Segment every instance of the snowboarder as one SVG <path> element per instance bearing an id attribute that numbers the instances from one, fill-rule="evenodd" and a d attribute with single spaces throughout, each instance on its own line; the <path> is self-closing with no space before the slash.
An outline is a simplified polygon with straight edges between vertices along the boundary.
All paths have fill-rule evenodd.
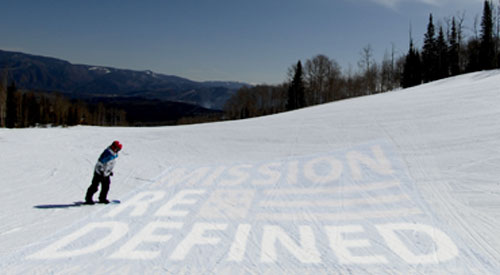
<path id="1" fill-rule="evenodd" d="M 93 197 L 94 193 L 96 193 L 98 189 L 99 183 L 101 183 L 101 191 L 99 197 L 99 203 L 109 203 L 109 200 L 107 198 L 107 194 L 109 190 L 110 182 L 110 176 L 113 176 L 113 169 L 118 153 L 122 148 L 122 144 L 118 141 L 114 141 L 108 148 L 106 148 L 100 156 L 95 166 L 92 182 L 86 193 L 85 202 L 87 204 L 94 204 Z"/>

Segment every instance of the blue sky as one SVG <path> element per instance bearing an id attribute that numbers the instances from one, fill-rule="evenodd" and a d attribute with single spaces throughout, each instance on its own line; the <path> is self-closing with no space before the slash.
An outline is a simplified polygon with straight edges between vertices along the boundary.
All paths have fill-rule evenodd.
<path id="1" fill-rule="evenodd" d="M 375 60 L 380 61 L 394 42 L 398 56 L 405 53 L 408 47 L 408 29 L 411 21 L 415 43 L 420 47 L 430 11 L 437 20 L 466 11 L 466 27 L 472 27 L 474 16 L 481 15 L 483 0 L 244 0 L 102 0 L 98 1 L 90 0 L 8 0 L 3 1 L 0 18 L 0 49 L 17 51 L 60 58 L 75 63 L 107 66 L 137 70 L 150 70 L 160 73 L 176 75 L 198 81 L 209 80 L 229 80 L 259 83 L 277 84 L 285 80 L 288 67 L 300 60 L 304 61 L 318 54 L 324 54 L 336 60 L 344 70 L 356 71 L 361 49 L 369 44 L 373 47 Z"/>

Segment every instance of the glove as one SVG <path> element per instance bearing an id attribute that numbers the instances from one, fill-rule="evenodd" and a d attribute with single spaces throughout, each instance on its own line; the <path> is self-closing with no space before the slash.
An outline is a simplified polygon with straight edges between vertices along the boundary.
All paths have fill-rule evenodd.
<path id="1" fill-rule="evenodd" d="M 114 175 L 112 171 L 110 174 L 110 176 L 113 176 Z"/>

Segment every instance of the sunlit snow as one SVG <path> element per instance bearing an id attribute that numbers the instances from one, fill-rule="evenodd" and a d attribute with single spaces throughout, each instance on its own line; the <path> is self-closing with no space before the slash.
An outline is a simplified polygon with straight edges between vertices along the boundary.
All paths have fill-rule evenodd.
<path id="1" fill-rule="evenodd" d="M 0 197 L 2 210 L 0 228 L 0 269 L 2 274 L 71 274 L 75 273 L 116 274 L 494 274 L 500 266 L 500 108 L 500 71 L 486 71 L 447 79 L 399 91 L 342 101 L 271 116 L 238 121 L 173 127 L 139 128 L 114 128 L 82 126 L 66 128 L 0 129 Z M 108 199 L 120 199 L 122 204 L 75 206 L 74 202 L 83 200 L 97 156 L 114 140 L 119 140 L 124 146 L 117 161 Z"/>

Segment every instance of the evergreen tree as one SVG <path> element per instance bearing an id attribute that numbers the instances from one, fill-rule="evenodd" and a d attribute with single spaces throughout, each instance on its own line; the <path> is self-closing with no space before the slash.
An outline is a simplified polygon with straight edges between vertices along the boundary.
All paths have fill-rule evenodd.
<path id="1" fill-rule="evenodd" d="M 419 52 L 413 47 L 413 42 L 410 38 L 410 45 L 408 53 L 406 56 L 403 70 L 403 74 L 401 82 L 401 86 L 404 88 L 412 87 L 413 86 L 420 85 L 422 81 L 422 73 L 420 56 Z"/>
<path id="2" fill-rule="evenodd" d="M 432 81 L 437 79 L 437 61 L 438 57 L 437 50 L 435 34 L 435 27 L 434 27 L 432 14 L 430 14 L 429 21 L 427 28 L 427 31 L 424 37 L 424 43 L 422 55 L 423 69 L 423 81 L 426 82 Z"/>
<path id="3" fill-rule="evenodd" d="M 450 74 L 453 76 L 460 74 L 460 45 L 458 40 L 458 35 L 455 18 L 453 18 L 452 21 L 452 25 L 450 37 L 449 42 L 449 52 L 448 54 L 449 58 Z"/>
<path id="4" fill-rule="evenodd" d="M 41 124 L 47 124 L 51 123 L 50 116 L 51 105 L 49 100 L 46 96 L 42 94 L 40 97 L 40 112 L 41 116 L 40 120 Z"/>
<path id="5" fill-rule="evenodd" d="M 23 95 L 23 104 L 24 112 L 23 110 L 24 122 L 25 120 L 24 126 L 36 126 L 39 122 L 40 124 L 40 107 L 37 101 L 35 94 L 32 92 Z"/>
<path id="6" fill-rule="evenodd" d="M 449 76 L 449 60 L 448 55 L 449 51 L 442 27 L 440 27 L 439 34 L 436 42 L 437 60 L 437 66 L 436 75 L 437 79 L 440 79 L 445 78 Z"/>
<path id="7" fill-rule="evenodd" d="M 466 68 L 467 72 L 473 72 L 481 70 L 480 53 L 480 41 L 476 39 L 472 39 L 468 42 L 466 51 L 467 53 L 467 59 L 468 59 Z"/>
<path id="8" fill-rule="evenodd" d="M 299 60 L 296 66 L 294 76 L 291 84 L 288 90 L 287 111 L 292 110 L 300 108 L 305 107 L 305 91 L 303 77 L 303 71 L 301 61 Z"/>
<path id="9" fill-rule="evenodd" d="M 7 82 L 7 71 L 8 70 L 4 69 L 3 73 L 0 74 L 0 127 L 5 127 L 6 125 L 6 102 L 7 94 L 6 90 Z"/>
<path id="10" fill-rule="evenodd" d="M 7 87 L 6 111 L 6 127 L 8 128 L 12 128 L 16 127 L 17 121 L 18 120 L 17 115 L 17 89 L 14 82 L 12 82 L 10 86 Z"/>
<path id="11" fill-rule="evenodd" d="M 78 114 L 78 108 L 76 104 L 77 103 L 73 103 L 71 107 L 69 109 L 67 123 L 69 126 L 73 126 L 78 124 L 79 123 Z"/>
<path id="12" fill-rule="evenodd" d="M 481 23 L 481 27 L 480 50 L 479 55 L 480 69 L 488 70 L 494 68 L 496 64 L 495 59 L 495 53 L 493 35 L 493 25 L 492 10 L 491 5 L 489 1 L 485 1 L 484 4 L 483 14 Z"/>

